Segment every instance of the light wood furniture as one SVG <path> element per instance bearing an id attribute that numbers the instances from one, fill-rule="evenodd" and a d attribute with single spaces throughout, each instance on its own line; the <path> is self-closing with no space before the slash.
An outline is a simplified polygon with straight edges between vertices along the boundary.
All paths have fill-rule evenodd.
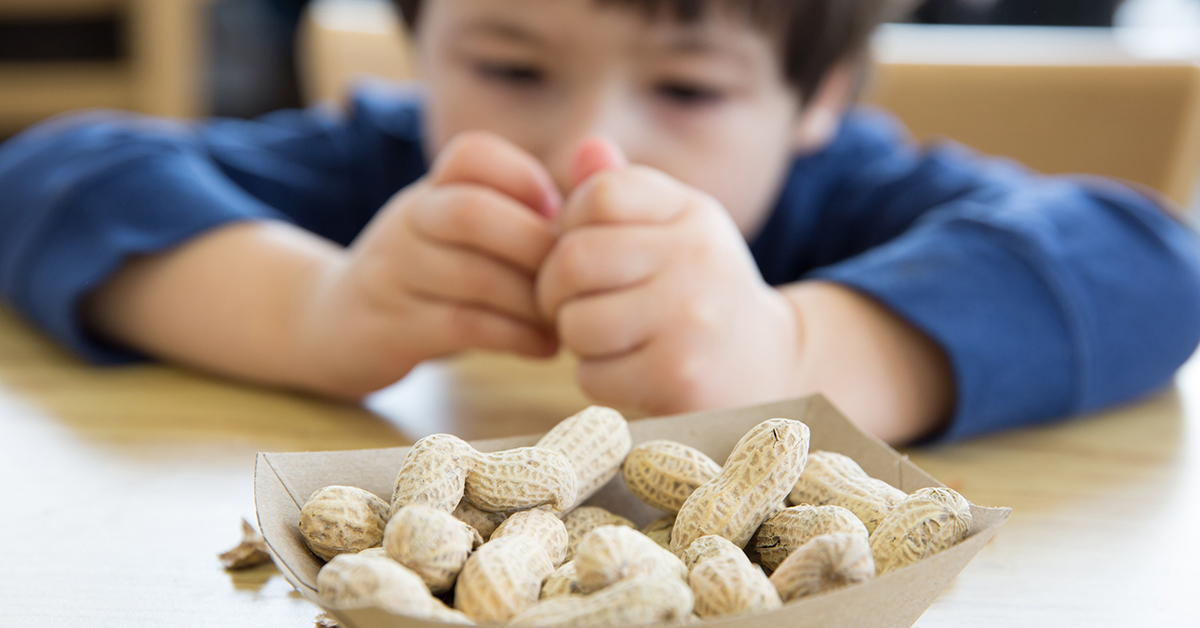
<path id="1" fill-rule="evenodd" d="M 119 16 L 125 20 L 128 58 L 111 61 L 50 62 L 24 62 L 0 61 L 0 133 L 10 133 L 51 115 L 82 108 L 118 108 L 161 116 L 192 117 L 206 114 L 205 67 L 207 21 L 205 15 L 209 0 L 0 0 L 0 20 L 40 19 L 73 19 L 103 16 Z"/>
<path id="2" fill-rule="evenodd" d="M 416 64 L 406 28 L 393 8 L 386 0 L 315 0 L 304 13 L 298 33 L 297 50 L 297 65 L 302 95 L 308 102 L 341 101 L 358 82 L 365 79 L 412 80 L 417 74 Z"/>
<path id="3" fill-rule="evenodd" d="M 1116 177 L 1156 190 L 1184 208 L 1193 201 L 1200 174 L 1200 59 L 1151 57 L 1139 52 L 1138 34 L 1095 29 L 945 27 L 888 25 L 880 30 L 873 44 L 877 62 L 864 95 L 864 102 L 888 109 L 907 125 L 916 138 L 927 142 L 949 137 L 986 154 L 1012 158 L 1048 174 L 1083 173 Z M 320 0 L 306 16 L 300 48 L 306 96 L 311 100 L 338 100 L 358 81 L 367 76 L 413 81 L 415 75 L 411 52 L 401 24 L 386 2 L 365 0 Z"/>
<path id="4" fill-rule="evenodd" d="M 587 402 L 573 385 L 570 359 L 541 364 L 480 354 L 422 367 L 400 383 L 369 399 L 368 409 L 237 385 L 155 364 L 102 370 L 79 363 L 0 309 L 0 476 L 6 479 L 0 541 L 5 567 L 0 573 L 0 614 L 4 624 L 29 628 L 73 626 L 249 626 L 279 628 L 311 626 L 317 609 L 296 596 L 273 567 L 227 574 L 215 557 L 240 539 L 239 518 L 254 520 L 252 477 L 256 452 L 396 447 L 438 430 L 475 438 L 542 431 Z M 1175 387 L 1136 405 L 1044 428 L 907 451 L 915 462 L 977 503 L 1013 507 L 1012 518 L 916 625 L 923 627 L 1194 627 L 1200 614 L 1200 538 L 1194 531 L 1200 512 L 1200 363 L 1193 361 L 1180 373 Z"/>
<path id="5" fill-rule="evenodd" d="M 897 115 L 917 138 L 927 142 L 948 137 L 986 154 L 1010 157 L 1048 174 L 1083 173 L 1119 178 L 1157 190 L 1185 208 L 1193 201 L 1200 174 L 1200 59 L 1145 56 L 1137 33 L 1104 29 L 940 27 L 891 25 L 881 30 L 874 42 L 878 63 L 864 99 Z"/>

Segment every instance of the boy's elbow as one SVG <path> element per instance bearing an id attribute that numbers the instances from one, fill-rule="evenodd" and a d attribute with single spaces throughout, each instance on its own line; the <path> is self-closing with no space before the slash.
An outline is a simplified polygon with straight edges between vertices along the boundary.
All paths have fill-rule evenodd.
<path id="1" fill-rule="evenodd" d="M 1133 400 L 1169 385 L 1175 373 L 1195 352 L 1200 342 L 1200 243 L 1190 231 L 1176 225 L 1162 242 L 1163 246 L 1156 256 L 1158 261 L 1127 277 L 1132 289 L 1104 306 L 1115 312 L 1098 312 L 1099 332 L 1107 337 L 1092 354 L 1098 359 L 1090 381 L 1091 398 L 1083 403 L 1086 411 Z M 1114 316 L 1110 314 L 1122 311 L 1128 315 Z"/>

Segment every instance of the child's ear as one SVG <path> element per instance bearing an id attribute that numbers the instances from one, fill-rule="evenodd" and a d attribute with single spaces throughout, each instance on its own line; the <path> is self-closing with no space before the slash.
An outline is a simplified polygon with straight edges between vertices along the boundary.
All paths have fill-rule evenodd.
<path id="1" fill-rule="evenodd" d="M 794 131 L 795 152 L 801 154 L 811 153 L 819 150 L 831 142 L 839 130 L 842 118 L 852 101 L 859 69 L 857 63 L 847 61 L 839 64 L 832 69 L 821 84 L 813 98 L 804 104 L 796 120 Z"/>

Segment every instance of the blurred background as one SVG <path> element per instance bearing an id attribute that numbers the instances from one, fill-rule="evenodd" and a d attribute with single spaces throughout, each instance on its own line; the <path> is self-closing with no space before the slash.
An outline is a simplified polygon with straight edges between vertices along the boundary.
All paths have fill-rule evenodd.
<path id="1" fill-rule="evenodd" d="M 1013 157 L 1045 172 L 1086 172 L 1118 177 L 1155 189 L 1185 208 L 1196 208 L 1200 160 L 1200 0 L 925 0 L 903 19 L 882 29 L 874 43 L 877 63 L 864 93 L 865 101 L 893 110 L 922 140 L 948 136 L 985 152 Z M 352 84 L 366 77 L 410 78 L 413 70 L 402 30 L 387 0 L 0 0 L 0 139 L 49 116 L 78 108 L 109 107 L 175 117 L 231 116 L 250 117 L 277 109 L 342 97 Z"/>

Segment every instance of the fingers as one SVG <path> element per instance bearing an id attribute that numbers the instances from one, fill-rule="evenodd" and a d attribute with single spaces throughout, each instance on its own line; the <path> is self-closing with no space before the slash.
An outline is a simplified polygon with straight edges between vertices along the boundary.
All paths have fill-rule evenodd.
<path id="1" fill-rule="evenodd" d="M 532 155 L 497 135 L 478 131 L 459 134 L 444 147 L 430 170 L 429 179 L 433 185 L 458 184 L 472 184 L 492 188 L 508 196 L 545 217 L 552 217 L 560 210 L 562 199 L 552 178 L 541 163 Z"/>
<path id="2" fill-rule="evenodd" d="M 570 169 L 570 180 L 572 189 L 576 188 L 587 179 L 600 172 L 624 167 L 628 165 L 628 160 L 619 146 L 614 142 L 606 138 L 594 137 L 586 140 L 577 147 L 572 157 Z"/>
<path id="3" fill-rule="evenodd" d="M 567 201 L 559 218 L 560 232 L 566 232 L 582 226 L 606 224 L 660 224 L 672 221 L 683 213 L 692 195 L 684 185 L 661 172 L 644 166 L 630 166 L 618 169 L 604 171 L 591 177 L 575 190 Z"/>
<path id="4" fill-rule="evenodd" d="M 539 309 L 547 319 L 555 319 L 564 302 L 595 293 L 631 287 L 648 280 L 663 266 L 666 249 L 662 244 L 662 235 L 656 227 L 636 226 L 623 227 L 597 226 L 573 231 L 562 236 L 545 260 L 537 280 L 537 296 Z"/>
<path id="5" fill-rule="evenodd" d="M 510 198 L 481 186 L 457 184 L 431 188 L 415 202 L 409 214 L 412 227 L 419 235 L 441 243 L 472 249 L 491 255 L 528 273 L 531 277 L 536 274 L 555 242 L 556 237 L 550 225 Z"/>
<path id="6" fill-rule="evenodd" d="M 703 383 L 707 380 L 709 365 L 700 360 L 679 360 L 674 355 L 676 349 L 667 346 L 672 340 L 657 338 L 635 352 L 606 358 L 581 360 L 577 372 L 579 384 L 587 395 L 600 403 L 625 407 L 636 407 L 654 414 L 665 414 L 693 409 L 705 406 L 705 387 Z"/>
<path id="7" fill-rule="evenodd" d="M 500 352 L 510 352 L 533 357 L 551 357 L 557 352 L 558 344 L 554 335 L 550 332 L 489 310 L 459 303 L 447 302 L 430 299 L 422 302 L 417 319 L 413 321 L 414 326 L 425 331 L 423 335 L 431 345 L 425 348 L 429 355 L 447 355 L 468 349 L 481 349 Z"/>
<path id="8" fill-rule="evenodd" d="M 408 290 L 420 296 L 485 308 L 533 325 L 541 325 L 543 321 L 535 301 L 533 281 L 531 277 L 512 267 L 489 257 L 467 249 L 418 243 L 409 253 L 405 263 L 411 264 L 414 271 L 404 275 Z"/>
<path id="9" fill-rule="evenodd" d="M 601 359 L 629 353 L 650 341 L 655 333 L 662 325 L 663 311 L 652 290 L 637 289 L 605 293 L 569 302 L 563 306 L 556 320 L 559 337 L 563 343 L 582 359 Z"/>

